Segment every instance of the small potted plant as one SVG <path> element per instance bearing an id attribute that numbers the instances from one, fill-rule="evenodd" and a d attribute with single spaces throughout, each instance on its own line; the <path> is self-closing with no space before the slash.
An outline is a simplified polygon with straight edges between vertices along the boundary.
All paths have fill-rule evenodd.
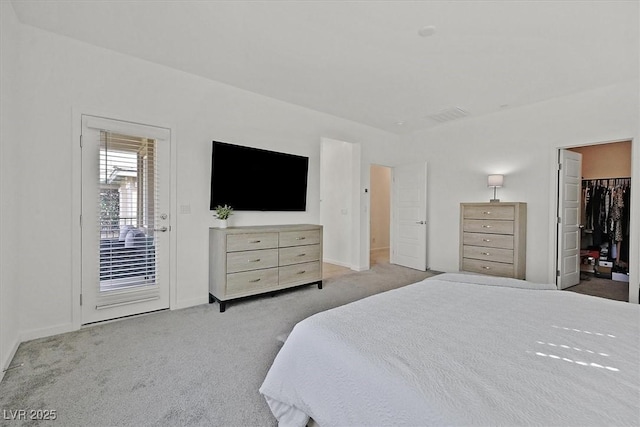
<path id="1" fill-rule="evenodd" d="M 220 205 L 216 206 L 214 210 L 215 210 L 214 217 L 218 219 L 220 228 L 227 228 L 227 221 L 229 217 L 233 212 L 233 208 L 225 204 L 224 206 Z"/>

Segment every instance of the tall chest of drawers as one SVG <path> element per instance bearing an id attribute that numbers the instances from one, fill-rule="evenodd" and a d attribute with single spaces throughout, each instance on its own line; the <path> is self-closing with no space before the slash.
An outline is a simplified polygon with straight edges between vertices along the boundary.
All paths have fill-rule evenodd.
<path id="1" fill-rule="evenodd" d="M 210 266 L 209 275 L 209 302 L 219 301 L 220 311 L 225 312 L 226 302 L 231 300 L 306 284 L 316 283 L 322 289 L 322 226 L 307 224 L 290 225 L 214 228 L 210 228 L 209 243 Z"/>
<path id="2" fill-rule="evenodd" d="M 497 276 L 525 279 L 526 271 L 526 203 L 520 202 L 503 202 L 499 203 L 460 203 L 460 270 Z"/>

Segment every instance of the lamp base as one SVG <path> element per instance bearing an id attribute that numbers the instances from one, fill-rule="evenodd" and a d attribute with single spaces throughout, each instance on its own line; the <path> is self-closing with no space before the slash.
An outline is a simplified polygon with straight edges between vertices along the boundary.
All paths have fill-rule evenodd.
<path id="1" fill-rule="evenodd" d="M 500 199 L 490 199 L 490 201 L 488 202 L 493 203 L 499 203 L 500 201 Z"/>

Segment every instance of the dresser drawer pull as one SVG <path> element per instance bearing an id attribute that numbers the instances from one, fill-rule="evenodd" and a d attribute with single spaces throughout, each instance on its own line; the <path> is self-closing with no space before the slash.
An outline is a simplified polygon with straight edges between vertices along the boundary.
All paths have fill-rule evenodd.
<path id="1" fill-rule="evenodd" d="M 482 225 L 482 228 L 492 228 L 492 226 L 490 225 Z"/>
<path id="2" fill-rule="evenodd" d="M 251 241 L 248 242 L 254 244 L 256 243 L 260 243 L 262 241 L 260 240 L 253 240 Z"/>
<path id="3" fill-rule="evenodd" d="M 296 240 L 304 240 L 307 238 L 305 237 L 297 237 Z"/>
<path id="4" fill-rule="evenodd" d="M 306 273 L 306 270 L 301 270 L 303 271 L 298 271 L 297 274 L 302 274 Z"/>
<path id="5" fill-rule="evenodd" d="M 247 261 L 249 262 L 258 262 L 262 259 L 258 258 L 256 259 L 251 259 Z"/>
<path id="6" fill-rule="evenodd" d="M 484 239 L 483 237 L 482 241 L 485 242 L 491 242 L 491 239 Z"/>
<path id="7" fill-rule="evenodd" d="M 490 270 L 492 268 L 488 266 L 482 266 L 482 268 L 486 270 Z"/>
<path id="8" fill-rule="evenodd" d="M 250 283 L 253 283 L 258 282 L 262 279 L 258 278 L 257 279 L 249 280 Z"/>
<path id="9" fill-rule="evenodd" d="M 490 215 L 491 213 L 491 211 L 483 211 L 483 214 Z"/>
<path id="10" fill-rule="evenodd" d="M 307 256 L 306 255 L 306 253 L 302 253 L 300 254 L 296 255 L 299 257 Z"/>
<path id="11" fill-rule="evenodd" d="M 488 252 L 482 252 L 483 255 L 488 256 L 491 254 Z"/>

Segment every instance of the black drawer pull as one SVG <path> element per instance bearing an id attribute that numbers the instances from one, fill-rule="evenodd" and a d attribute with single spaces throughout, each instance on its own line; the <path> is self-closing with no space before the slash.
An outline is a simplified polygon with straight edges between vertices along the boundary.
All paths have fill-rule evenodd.
<path id="1" fill-rule="evenodd" d="M 481 239 L 485 242 L 491 242 L 491 239 L 483 239 L 485 238 Z"/>
<path id="2" fill-rule="evenodd" d="M 297 237 L 296 240 L 304 240 L 307 238 L 305 237 Z"/>
<path id="3" fill-rule="evenodd" d="M 259 243 L 262 241 L 260 240 L 252 240 L 254 241 L 249 241 L 249 243 Z"/>
<path id="4" fill-rule="evenodd" d="M 258 278 L 257 279 L 249 280 L 250 283 L 253 283 L 258 282 L 262 279 Z"/>
<path id="5" fill-rule="evenodd" d="M 306 253 L 302 253 L 300 254 L 296 255 L 299 257 L 307 256 L 306 255 Z"/>
<path id="6" fill-rule="evenodd" d="M 482 268 L 486 270 L 490 270 L 492 268 L 488 266 L 482 266 Z"/>
<path id="7" fill-rule="evenodd" d="M 256 259 L 251 259 L 247 261 L 249 262 L 258 262 L 262 259 L 258 258 Z"/>
<path id="8" fill-rule="evenodd" d="M 490 225 L 482 225 L 482 228 L 492 228 L 492 226 Z"/>
<path id="9" fill-rule="evenodd" d="M 482 252 L 483 255 L 488 256 L 491 254 L 488 252 Z"/>
<path id="10" fill-rule="evenodd" d="M 302 270 L 302 271 L 297 272 L 297 274 L 302 274 L 306 273 L 306 270 Z"/>
<path id="11" fill-rule="evenodd" d="M 483 211 L 483 214 L 490 215 L 491 213 L 491 211 Z"/>

